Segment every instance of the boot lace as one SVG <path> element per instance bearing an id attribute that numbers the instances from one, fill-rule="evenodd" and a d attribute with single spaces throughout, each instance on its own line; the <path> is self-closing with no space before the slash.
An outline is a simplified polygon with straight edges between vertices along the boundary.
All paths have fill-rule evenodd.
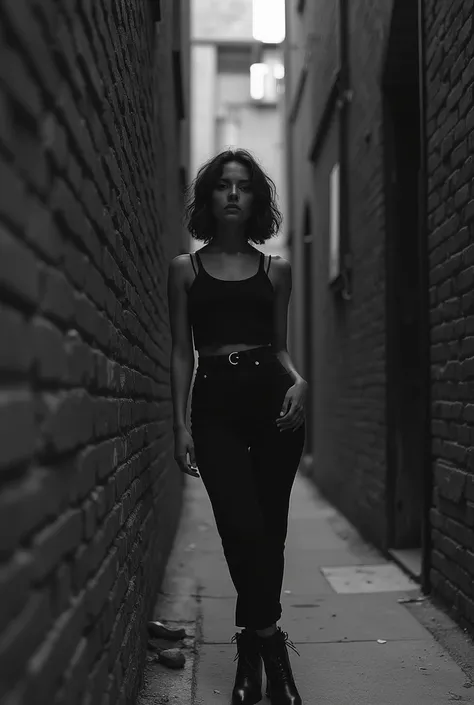
<path id="1" fill-rule="evenodd" d="M 230 643 L 236 643 L 237 645 L 237 652 L 235 657 L 233 661 L 236 661 L 241 655 L 241 653 L 238 640 L 239 634 L 234 634 L 230 641 Z"/>
<path id="2" fill-rule="evenodd" d="M 271 667 L 275 677 L 280 681 L 286 683 L 291 683 L 293 679 L 291 668 L 289 668 L 285 654 L 277 652 L 271 655 Z M 300 655 L 292 641 L 289 638 L 287 632 L 281 632 L 285 646 L 289 646 L 299 657 Z"/>
<path id="3" fill-rule="evenodd" d="M 235 661 L 240 658 L 242 664 L 243 662 L 252 675 L 255 671 L 254 665 L 248 659 L 244 649 L 242 647 L 242 634 L 236 632 L 229 642 L 237 644 L 237 653 L 233 661 Z"/>
<path id="4" fill-rule="evenodd" d="M 289 639 L 288 634 L 287 632 L 283 632 L 284 640 L 285 645 L 289 646 L 299 657 L 300 655 L 295 646 L 293 642 Z"/>

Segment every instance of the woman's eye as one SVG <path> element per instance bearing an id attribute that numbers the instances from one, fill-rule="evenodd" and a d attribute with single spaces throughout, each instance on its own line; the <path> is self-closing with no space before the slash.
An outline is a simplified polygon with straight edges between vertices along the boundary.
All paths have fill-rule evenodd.
<path id="1" fill-rule="evenodd" d="M 251 191 L 251 186 L 247 185 L 241 185 L 237 188 L 244 192 L 247 192 Z M 221 191 L 229 188 L 231 187 L 227 184 L 223 183 L 216 186 L 216 189 Z"/>

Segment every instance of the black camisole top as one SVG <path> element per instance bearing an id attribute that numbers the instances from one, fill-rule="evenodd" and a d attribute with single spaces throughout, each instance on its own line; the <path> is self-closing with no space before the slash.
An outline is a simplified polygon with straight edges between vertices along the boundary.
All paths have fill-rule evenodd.
<path id="1" fill-rule="evenodd" d="M 264 266 L 264 254 L 261 253 L 258 271 L 254 276 L 241 280 L 222 280 L 211 276 L 205 269 L 197 251 L 194 255 L 198 265 L 196 269 L 193 255 L 190 255 L 196 276 L 188 292 L 188 311 L 193 332 L 195 346 L 197 350 L 205 346 L 219 346 L 242 343 L 260 345 L 271 345 L 273 341 L 273 306 L 274 292 L 272 283 L 268 276 L 271 258 L 270 256 L 266 272 Z"/>

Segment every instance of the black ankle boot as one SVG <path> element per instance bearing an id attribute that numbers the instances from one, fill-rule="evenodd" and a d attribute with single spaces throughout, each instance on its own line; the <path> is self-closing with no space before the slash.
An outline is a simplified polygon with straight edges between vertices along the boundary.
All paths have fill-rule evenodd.
<path id="1" fill-rule="evenodd" d="M 232 705 L 253 705 L 262 699 L 262 673 L 263 669 L 262 660 L 260 653 L 260 645 L 258 636 L 253 632 L 249 630 L 244 630 L 243 632 L 235 634 L 232 638 L 232 642 L 236 641 L 237 645 L 237 654 L 234 660 L 238 659 L 237 670 L 232 695 Z"/>
<path id="2" fill-rule="evenodd" d="M 302 705 L 302 701 L 297 689 L 292 672 L 287 649 L 287 644 L 291 648 L 299 655 L 296 649 L 292 643 L 288 638 L 288 634 L 283 632 L 278 628 L 275 634 L 269 637 L 260 637 L 260 651 L 265 667 L 267 678 L 267 684 L 266 695 L 270 698 L 272 705 Z"/>

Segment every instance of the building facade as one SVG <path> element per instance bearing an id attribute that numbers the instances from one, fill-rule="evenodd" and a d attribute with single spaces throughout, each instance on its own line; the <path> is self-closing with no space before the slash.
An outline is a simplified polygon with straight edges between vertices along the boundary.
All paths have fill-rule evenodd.
<path id="1" fill-rule="evenodd" d="M 191 0 L 191 176 L 195 176 L 199 167 L 217 153 L 231 147 L 240 147 L 248 150 L 254 155 L 276 184 L 280 208 L 286 216 L 286 190 L 284 136 L 284 97 L 283 50 L 280 43 L 267 43 L 255 38 L 254 11 L 255 0 Z M 286 221 L 285 217 L 280 235 L 258 248 L 266 253 L 288 256 L 286 245 Z M 191 252 L 201 245 L 195 241 L 190 241 Z"/>
<path id="2" fill-rule="evenodd" d="M 286 71 L 286 124 L 289 224 L 294 275 L 292 343 L 295 357 L 310 382 L 306 468 L 319 487 L 370 540 L 391 555 L 452 608 L 459 622 L 474 631 L 474 349 L 473 345 L 474 283 L 474 166 L 474 51 L 472 3 L 436 0 L 368 2 L 289 0 L 287 4 Z"/>
<path id="3" fill-rule="evenodd" d="M 183 477 L 174 462 L 169 377 L 170 344 L 166 292 L 168 262 L 181 250 L 185 238 L 181 220 L 183 182 L 189 172 L 187 139 L 189 11 L 185 0 L 132 0 L 128 2 L 38 3 L 2 3 L 0 16 L 0 702 L 21 705 L 106 703 L 127 705 L 135 700 L 145 659 L 147 628 L 180 515 Z"/>

